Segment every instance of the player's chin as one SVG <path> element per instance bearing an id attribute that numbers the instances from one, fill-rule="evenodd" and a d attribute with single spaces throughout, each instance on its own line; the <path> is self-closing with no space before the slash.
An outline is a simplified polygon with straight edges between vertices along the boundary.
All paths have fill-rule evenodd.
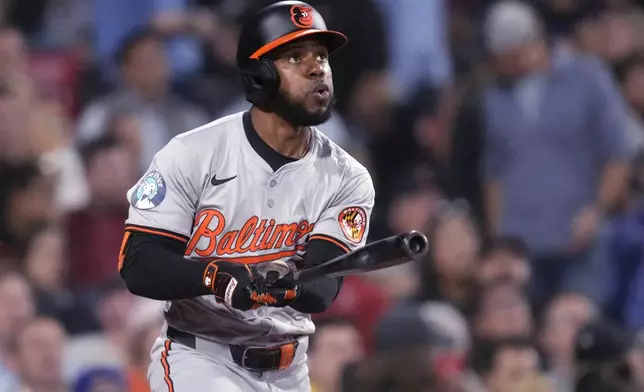
<path id="1" fill-rule="evenodd" d="M 325 122 L 330 118 L 331 114 L 331 108 L 328 106 L 318 106 L 318 107 L 308 110 L 307 109 L 308 115 L 311 119 L 315 119 L 316 125 L 320 123 Z"/>
<path id="2" fill-rule="evenodd" d="M 326 122 L 331 116 L 331 110 L 322 108 L 318 108 L 315 110 L 311 110 L 307 109 L 306 113 L 302 119 L 302 125 L 310 126 L 314 126 L 322 124 Z"/>
<path id="3" fill-rule="evenodd" d="M 333 100 L 331 96 L 327 96 L 323 97 L 316 93 L 308 97 L 307 102 L 305 106 L 307 110 L 310 114 L 321 114 L 325 113 L 330 110 L 331 106 L 332 106 Z"/>

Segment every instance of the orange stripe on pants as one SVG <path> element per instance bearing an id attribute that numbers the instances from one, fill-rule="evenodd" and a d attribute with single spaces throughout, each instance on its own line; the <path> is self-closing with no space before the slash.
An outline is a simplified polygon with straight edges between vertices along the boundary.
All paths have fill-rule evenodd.
<path id="1" fill-rule="evenodd" d="M 161 363 L 164 369 L 164 379 L 168 387 L 168 392 L 174 392 L 174 388 L 172 380 L 170 376 L 170 369 L 168 361 L 168 355 L 171 348 L 171 341 L 166 339 L 164 347 L 165 348 L 161 356 Z"/>

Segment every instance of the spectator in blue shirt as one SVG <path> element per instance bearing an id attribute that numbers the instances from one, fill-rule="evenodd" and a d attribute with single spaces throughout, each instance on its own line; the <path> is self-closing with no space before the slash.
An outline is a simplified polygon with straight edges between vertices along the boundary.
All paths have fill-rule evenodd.
<path id="1" fill-rule="evenodd" d="M 534 298 L 538 305 L 560 290 L 580 292 L 596 300 L 601 300 L 604 268 L 607 261 L 606 234 L 611 213 L 622 204 L 627 191 L 629 152 L 626 135 L 626 107 L 614 81 L 605 66 L 596 59 L 579 54 L 559 56 L 548 48 L 538 16 L 530 6 L 517 1 L 503 1 L 492 7 L 485 24 L 486 41 L 497 69 L 497 79 L 484 90 L 483 107 L 484 147 L 483 153 L 485 200 L 489 228 L 494 233 L 518 236 L 525 241 L 533 256 Z"/>

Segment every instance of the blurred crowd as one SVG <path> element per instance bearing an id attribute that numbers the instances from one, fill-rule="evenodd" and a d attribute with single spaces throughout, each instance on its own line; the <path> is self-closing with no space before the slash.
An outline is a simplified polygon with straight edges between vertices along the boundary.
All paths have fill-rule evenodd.
<path id="1" fill-rule="evenodd" d="M 338 103 L 333 118 L 319 128 L 371 170 L 377 194 L 369 241 L 415 228 L 427 234 L 432 247 L 427 257 L 420 262 L 347 279 L 331 310 L 315 317 L 317 328 L 307 353 L 313 392 L 373 391 L 378 392 L 644 392 L 644 2 L 624 0 L 310 0 L 330 26 L 348 35 L 350 43 L 331 59 Z M 226 114 L 248 109 L 234 64 L 239 25 L 249 10 L 270 3 L 263 0 L 8 0 L 0 2 L 0 392 L 145 392 L 149 350 L 162 325 L 162 303 L 133 296 L 126 289 L 115 268 L 128 206 L 125 194 L 147 168 L 155 152 L 176 135 Z"/>

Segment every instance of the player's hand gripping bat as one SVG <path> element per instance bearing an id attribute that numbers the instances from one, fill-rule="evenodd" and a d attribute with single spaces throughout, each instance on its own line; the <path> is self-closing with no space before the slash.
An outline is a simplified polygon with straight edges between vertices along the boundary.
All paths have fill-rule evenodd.
<path id="1" fill-rule="evenodd" d="M 316 266 L 300 270 L 295 270 L 283 261 L 278 261 L 268 264 L 261 269 L 260 274 L 268 286 L 277 280 L 284 278 L 290 274 L 294 283 L 299 283 L 313 280 L 322 276 L 338 277 L 378 270 L 398 265 L 422 258 L 427 254 L 429 245 L 426 237 L 423 233 L 416 231 L 411 231 L 382 239 Z"/>

